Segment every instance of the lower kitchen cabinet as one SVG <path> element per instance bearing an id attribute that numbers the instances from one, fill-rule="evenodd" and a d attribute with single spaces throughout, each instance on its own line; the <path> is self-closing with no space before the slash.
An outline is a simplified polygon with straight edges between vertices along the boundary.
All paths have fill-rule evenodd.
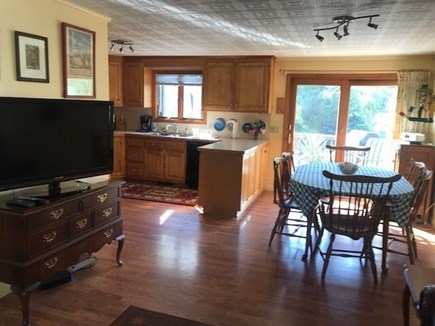
<path id="1" fill-rule="evenodd" d="M 113 152 L 114 153 L 113 158 L 113 166 L 112 177 L 115 178 L 121 178 L 125 177 L 125 161 L 126 163 L 125 154 L 125 136 L 123 133 L 114 135 Z"/>
<path id="2" fill-rule="evenodd" d="M 268 142 L 264 141 L 260 143 L 256 142 L 243 141 L 233 142 L 231 140 L 227 147 L 224 143 L 215 147 L 211 145 L 200 148 L 200 161 L 198 197 L 198 204 L 203 207 L 203 213 L 208 216 L 215 217 L 236 217 L 248 207 L 262 191 L 264 187 L 267 170 L 269 168 L 268 159 Z"/>
<path id="3" fill-rule="evenodd" d="M 140 136 L 134 136 L 126 135 L 126 142 L 127 146 L 126 153 L 126 178 L 144 180 L 170 182 L 175 183 L 185 183 L 186 173 L 186 141 L 178 139 L 165 139 L 150 137 L 145 138 Z"/>

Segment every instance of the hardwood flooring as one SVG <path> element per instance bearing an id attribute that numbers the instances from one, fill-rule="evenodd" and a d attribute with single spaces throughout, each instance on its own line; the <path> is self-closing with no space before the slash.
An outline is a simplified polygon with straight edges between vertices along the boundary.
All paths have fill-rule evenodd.
<path id="1" fill-rule="evenodd" d="M 268 244 L 270 232 L 278 209 L 272 202 L 272 192 L 264 192 L 245 214 L 238 219 L 205 219 L 192 207 L 180 206 L 129 199 L 122 199 L 122 210 L 126 239 L 122 257 L 125 263 L 123 267 L 117 267 L 115 261 L 116 243 L 112 243 L 93 255 L 98 261 L 93 268 L 77 272 L 73 281 L 51 289 L 32 293 L 30 305 L 30 317 L 32 325 L 108 325 L 130 305 L 216 325 L 402 325 L 401 296 L 404 283 L 402 267 L 407 261 L 407 257 L 390 254 L 388 260 L 390 271 L 385 274 L 380 272 L 381 252 L 376 251 L 379 279 L 379 283 L 375 285 L 368 265 L 356 259 L 332 257 L 325 282 L 321 282 L 320 278 L 323 261 L 319 254 L 304 262 L 300 260 L 305 246 L 300 239 L 276 236 L 270 248 Z M 19 300 L 15 295 L 10 294 L 0 300 L 0 325 L 18 325 L 22 322 Z M 433 233 L 419 232 L 419 257 L 416 264 L 433 264 L 435 240 Z M 418 325 L 412 310 L 412 325 Z"/>

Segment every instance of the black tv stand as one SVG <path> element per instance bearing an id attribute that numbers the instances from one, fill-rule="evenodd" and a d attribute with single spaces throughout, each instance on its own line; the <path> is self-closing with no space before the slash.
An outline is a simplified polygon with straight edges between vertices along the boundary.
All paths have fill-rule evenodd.
<path id="1" fill-rule="evenodd" d="M 53 198 L 65 196 L 82 193 L 86 191 L 90 190 L 91 186 L 89 183 L 83 182 L 76 180 L 71 181 L 49 183 L 48 185 L 42 185 L 31 188 L 24 192 L 23 196 L 38 198 Z"/>

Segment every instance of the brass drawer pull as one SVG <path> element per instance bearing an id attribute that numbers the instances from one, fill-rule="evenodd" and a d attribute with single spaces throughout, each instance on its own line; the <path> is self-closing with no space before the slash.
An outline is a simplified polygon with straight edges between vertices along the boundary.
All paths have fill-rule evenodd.
<path id="1" fill-rule="evenodd" d="M 44 263 L 44 267 L 48 269 L 50 269 L 54 267 L 57 263 L 58 262 L 58 258 L 56 257 L 53 258 L 45 262 Z"/>
<path id="2" fill-rule="evenodd" d="M 105 202 L 107 198 L 107 193 L 103 193 L 105 194 L 101 194 L 97 196 L 98 201 L 101 203 Z"/>
<path id="3" fill-rule="evenodd" d="M 110 238 L 111 237 L 113 233 L 113 229 L 110 229 L 106 231 L 105 230 L 104 234 L 106 238 Z"/>
<path id="4" fill-rule="evenodd" d="M 76 226 L 80 229 L 84 228 L 87 224 L 88 219 L 87 218 L 83 218 L 85 219 L 82 219 L 76 222 Z"/>
<path id="5" fill-rule="evenodd" d="M 54 231 L 43 235 L 42 237 L 42 241 L 46 243 L 48 243 L 52 242 L 55 238 L 57 234 L 57 233 L 58 232 Z"/>
<path id="6" fill-rule="evenodd" d="M 64 211 L 64 210 L 65 209 L 61 208 L 50 212 L 50 218 L 56 220 L 57 220 L 63 215 Z"/>
<path id="7" fill-rule="evenodd" d="M 109 217 L 112 213 L 112 208 L 108 208 L 108 209 L 103 210 L 103 216 L 105 217 Z"/>

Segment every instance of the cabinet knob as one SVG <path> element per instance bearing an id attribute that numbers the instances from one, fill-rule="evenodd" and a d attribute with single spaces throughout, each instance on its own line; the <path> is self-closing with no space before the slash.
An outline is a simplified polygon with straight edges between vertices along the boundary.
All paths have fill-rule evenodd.
<path id="1" fill-rule="evenodd" d="M 103 193 L 105 194 L 101 194 L 97 196 L 98 201 L 101 203 L 104 203 L 102 202 L 106 201 L 107 197 L 107 193 Z"/>
<path id="2" fill-rule="evenodd" d="M 60 209 L 58 209 L 50 212 L 50 218 L 56 220 L 57 220 L 63 215 L 64 211 L 64 209 L 62 208 Z"/>
<path id="3" fill-rule="evenodd" d="M 54 231 L 43 235 L 42 237 L 42 241 L 45 243 L 49 243 L 53 241 L 55 238 L 57 234 L 57 233 L 58 232 Z"/>

